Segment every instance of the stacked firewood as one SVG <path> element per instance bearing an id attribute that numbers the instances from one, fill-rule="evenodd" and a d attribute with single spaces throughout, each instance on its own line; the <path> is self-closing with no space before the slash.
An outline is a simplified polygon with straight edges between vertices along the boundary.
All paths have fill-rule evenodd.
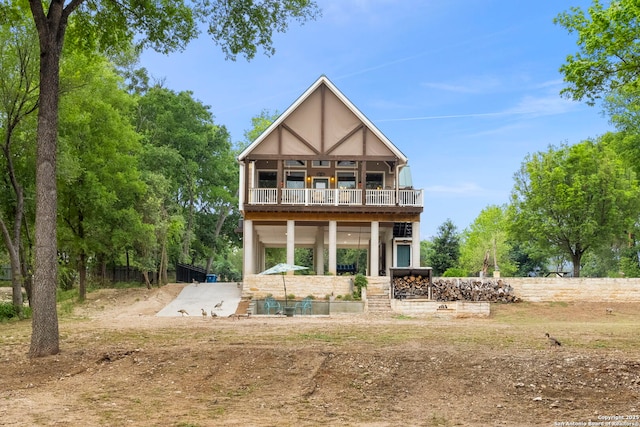
<path id="1" fill-rule="evenodd" d="M 428 298 L 429 291 L 429 277 L 425 276 L 404 276 L 394 277 L 392 283 L 395 297 L 400 299 L 410 297 Z"/>
<path id="2" fill-rule="evenodd" d="M 519 302 L 519 298 L 515 295 L 512 287 L 501 279 L 459 278 L 436 278 L 433 281 L 432 299 L 439 301 L 454 301 L 458 300 L 469 301 L 481 301 L 510 303 L 515 302 Z"/>

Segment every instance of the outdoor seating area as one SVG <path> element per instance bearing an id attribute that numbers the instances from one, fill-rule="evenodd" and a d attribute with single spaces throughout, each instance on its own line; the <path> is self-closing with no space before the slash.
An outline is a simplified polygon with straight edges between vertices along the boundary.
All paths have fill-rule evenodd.
<path id="1" fill-rule="evenodd" d="M 294 308 L 294 313 L 298 313 L 302 315 L 305 314 L 311 314 L 312 312 L 312 299 L 308 297 L 306 298 L 305 298 L 301 301 L 295 303 Z"/>
<path id="2" fill-rule="evenodd" d="M 281 304 L 272 297 L 266 297 L 263 303 L 263 309 L 264 313 L 262 314 L 275 314 L 279 312 L 281 312 L 282 308 Z M 270 312 L 273 310 L 273 313 Z"/>

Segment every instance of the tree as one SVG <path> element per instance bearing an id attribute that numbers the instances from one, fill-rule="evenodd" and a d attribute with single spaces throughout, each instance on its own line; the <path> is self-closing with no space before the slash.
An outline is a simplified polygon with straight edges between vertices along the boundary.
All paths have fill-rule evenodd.
<path id="1" fill-rule="evenodd" d="M 40 90 L 37 133 L 36 178 L 35 275 L 34 273 L 32 336 L 29 354 L 34 358 L 59 353 L 59 336 L 56 303 L 57 266 L 56 223 L 57 211 L 56 166 L 60 61 L 67 31 L 70 25 L 70 45 L 92 51 L 96 48 L 117 50 L 136 41 L 140 47 L 148 47 L 166 53 L 182 48 L 197 35 L 197 21 L 209 23 L 208 31 L 230 60 L 243 53 L 249 60 L 256 55 L 258 45 L 262 46 L 267 54 L 273 54 L 272 35 L 274 31 L 286 31 L 290 18 L 302 22 L 317 16 L 317 7 L 312 0 L 285 0 L 239 1 L 235 2 L 202 0 L 188 3 L 180 0 L 172 2 L 120 2 L 77 0 L 51 0 L 48 5 L 39 0 L 29 0 L 29 5 L 38 35 L 40 51 Z M 17 0 L 0 0 L 0 16 L 11 19 L 21 14 L 15 12 L 22 3 Z"/>
<path id="2" fill-rule="evenodd" d="M 511 248 L 508 242 L 506 207 L 493 205 L 484 208 L 471 225 L 463 233 L 463 241 L 461 246 L 460 265 L 469 272 L 479 272 L 485 278 L 490 271 L 495 272 L 500 271 L 503 275 L 511 276 L 516 270 L 509 257 Z"/>
<path id="3" fill-rule="evenodd" d="M 460 254 L 460 238 L 456 227 L 450 219 L 448 219 L 438 227 L 437 233 L 433 240 L 433 244 L 432 249 L 433 253 L 430 260 L 430 265 L 433 269 L 434 276 L 441 276 L 447 269 L 458 266 L 457 265 Z"/>
<path id="4" fill-rule="evenodd" d="M 141 217 L 135 209 L 146 190 L 137 167 L 138 157 L 141 148 L 140 139 L 131 122 L 134 98 L 124 90 L 122 81 L 106 58 L 94 55 L 89 58 L 82 55 L 69 55 L 63 62 L 63 80 L 71 89 L 65 92 L 61 99 L 60 115 L 59 184 L 59 214 L 60 224 L 58 236 L 61 249 L 70 256 L 71 265 L 77 268 L 79 280 L 79 299 L 84 301 L 86 294 L 88 261 L 119 245 L 112 242 L 124 233 L 130 241 L 141 240 L 140 234 L 148 234 L 142 227 Z M 104 231 L 118 229 L 118 233 Z"/>
<path id="5" fill-rule="evenodd" d="M 262 110 L 258 116 L 255 116 L 251 119 L 252 125 L 251 129 L 244 132 L 245 141 L 240 148 L 241 149 L 245 148 L 260 136 L 281 114 L 277 111 L 271 112 L 268 110 Z"/>
<path id="6" fill-rule="evenodd" d="M 640 34 L 640 10 L 635 0 L 619 0 L 608 2 L 610 6 L 606 9 L 599 0 L 595 0 L 586 14 L 581 8 L 575 7 L 558 15 L 553 21 L 566 29 L 570 33 L 577 33 L 579 50 L 576 54 L 567 56 L 566 62 L 560 69 L 568 86 L 561 92 L 575 100 L 584 100 L 591 105 L 608 94 L 625 88 L 626 93 L 637 93 L 640 88 L 640 46 L 639 42 Z"/>
<path id="7" fill-rule="evenodd" d="M 146 151 L 146 167 L 159 171 L 169 180 L 171 200 L 175 203 L 175 212 L 183 216 L 185 225 L 180 254 L 176 261 L 195 263 L 198 258 L 206 258 L 208 269 L 213 261 L 213 253 L 225 246 L 218 240 L 224 233 L 228 237 L 234 233 L 225 225 L 236 209 L 237 203 L 238 168 L 231 148 L 230 137 L 225 127 L 215 125 L 209 107 L 194 99 L 191 92 L 176 92 L 160 87 L 152 87 L 138 102 L 138 129 L 145 137 L 145 142 L 151 148 Z"/>
<path id="8" fill-rule="evenodd" d="M 37 110 L 38 100 L 37 48 L 35 44 L 35 33 L 22 21 L 12 29 L 5 25 L 0 26 L 0 126 L 2 161 L 0 168 L 0 179 L 4 184 L 0 190 L 1 202 L 0 209 L 0 233 L 9 254 L 12 275 L 12 302 L 17 316 L 22 317 L 23 298 L 22 287 L 30 294 L 31 288 L 28 272 L 23 275 L 23 263 L 28 262 L 21 257 L 22 235 L 26 211 L 25 200 L 25 184 L 33 182 L 32 177 L 27 171 L 31 165 L 28 161 L 30 148 L 29 138 L 24 136 L 29 133 L 25 121 Z"/>
<path id="9" fill-rule="evenodd" d="M 564 253 L 572 260 L 574 277 L 580 277 L 580 261 L 585 253 L 602 245 L 607 245 L 624 235 L 637 219 L 639 196 L 638 184 L 634 174 L 607 144 L 590 141 L 586 141 L 573 146 L 550 147 L 548 151 L 527 156 L 514 178 L 515 182 L 511 197 L 512 230 L 520 241 L 532 241 L 544 249 Z"/>

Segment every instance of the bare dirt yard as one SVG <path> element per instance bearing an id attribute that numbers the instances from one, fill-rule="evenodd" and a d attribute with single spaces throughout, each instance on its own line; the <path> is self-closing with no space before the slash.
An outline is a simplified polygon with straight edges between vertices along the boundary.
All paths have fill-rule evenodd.
<path id="1" fill-rule="evenodd" d="M 87 302 L 60 316 L 61 353 L 55 356 L 32 360 L 27 357 L 30 337 L 30 321 L 0 323 L 0 426 L 319 426 L 499 426 L 640 425 L 640 304 L 591 304 L 527 303 L 493 306 L 490 318 L 409 318 L 404 316 L 372 314 L 319 317 L 202 318 L 199 314 L 181 318 L 154 317 L 182 288 L 177 284 L 155 289 L 102 290 L 90 293 Z M 563 343 L 561 347 L 550 348 L 544 334 L 548 331 Z"/>

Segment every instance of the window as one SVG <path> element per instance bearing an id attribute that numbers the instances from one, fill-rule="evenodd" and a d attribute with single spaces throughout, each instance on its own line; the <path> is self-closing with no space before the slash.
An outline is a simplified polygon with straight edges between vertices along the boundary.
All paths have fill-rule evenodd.
<path id="1" fill-rule="evenodd" d="M 366 188 L 369 189 L 380 189 L 384 188 L 384 174 L 382 173 L 367 173 L 366 176 Z"/>
<path id="2" fill-rule="evenodd" d="M 305 172 L 296 172 L 290 171 L 292 172 L 287 172 L 286 177 L 286 188 L 295 188 L 300 189 L 305 188 Z"/>
<path id="3" fill-rule="evenodd" d="M 305 167 L 306 165 L 306 161 L 300 160 L 285 160 L 285 167 Z"/>
<path id="4" fill-rule="evenodd" d="M 345 168 L 354 168 L 356 167 L 356 163 L 355 161 L 347 160 L 341 160 L 336 162 L 336 166 L 338 167 Z"/>
<path id="5" fill-rule="evenodd" d="M 328 160 L 313 160 L 312 162 L 312 166 L 315 167 L 329 167 L 330 165 L 330 161 Z"/>
<path id="6" fill-rule="evenodd" d="M 355 174 L 352 172 L 337 172 L 337 188 L 342 189 L 355 189 L 356 185 Z"/>
<path id="7" fill-rule="evenodd" d="M 277 171 L 258 171 L 258 188 L 277 188 Z"/>

